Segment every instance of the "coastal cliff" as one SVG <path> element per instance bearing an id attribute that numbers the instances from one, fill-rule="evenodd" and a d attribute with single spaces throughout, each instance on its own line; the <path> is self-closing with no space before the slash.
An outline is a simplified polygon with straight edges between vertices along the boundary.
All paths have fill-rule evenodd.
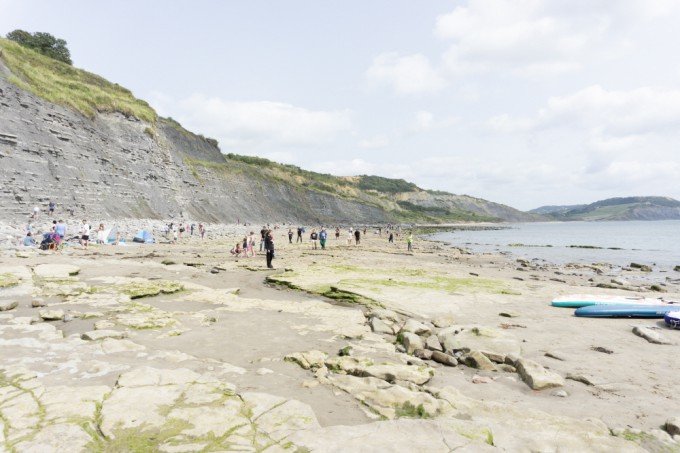
<path id="1" fill-rule="evenodd" d="M 166 218 L 180 216 L 204 221 L 229 222 L 238 220 L 361 223 L 531 220 L 537 217 L 506 206 L 464 196 L 426 191 L 404 181 L 368 176 L 343 178 L 311 172 L 262 159 L 222 153 L 216 141 L 188 131 L 172 119 L 159 117 L 148 104 L 133 97 L 129 91 L 100 77 L 53 60 L 0 38 L 0 173 L 3 183 L 0 193 L 0 215 L 11 220 L 25 217 L 35 205 L 45 206 L 50 199 L 74 215 L 103 218 Z"/>

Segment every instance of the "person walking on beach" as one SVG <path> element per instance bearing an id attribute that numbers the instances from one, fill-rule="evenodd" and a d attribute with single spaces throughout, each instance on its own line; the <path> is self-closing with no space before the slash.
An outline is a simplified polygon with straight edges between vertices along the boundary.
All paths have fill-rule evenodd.
<path id="1" fill-rule="evenodd" d="M 297 229 L 297 234 L 296 243 L 300 242 L 301 244 L 302 240 L 302 235 L 304 230 L 303 229 L 300 225 Z"/>
<path id="2" fill-rule="evenodd" d="M 338 227 L 336 227 L 335 232 L 335 236 L 336 240 L 338 240 L 340 236 L 340 228 Z"/>
<path id="3" fill-rule="evenodd" d="M 388 239 L 388 243 L 394 243 L 394 236 L 393 232 L 390 232 L 389 235 Z"/>
<path id="4" fill-rule="evenodd" d="M 317 245 L 318 235 L 316 231 L 316 229 L 313 229 L 310 235 L 310 240 L 311 240 L 313 245 L 313 249 L 317 250 Z"/>
<path id="5" fill-rule="evenodd" d="M 56 207 L 56 203 L 51 200 L 50 200 L 48 205 L 48 209 L 50 217 L 54 216 L 54 212 Z"/>
<path id="6" fill-rule="evenodd" d="M 292 228 L 289 228 L 288 233 L 289 243 L 292 244 L 293 233 Z"/>
<path id="7" fill-rule="evenodd" d="M 199 229 L 199 233 L 201 237 L 202 241 L 204 239 L 205 233 L 205 228 L 203 224 L 201 222 L 198 227 Z"/>
<path id="8" fill-rule="evenodd" d="M 38 206 L 36 206 L 33 208 L 33 212 L 32 217 L 33 219 L 37 219 L 39 215 L 40 209 Z"/>
<path id="9" fill-rule="evenodd" d="M 360 242 L 360 240 L 361 234 L 359 229 L 354 230 L 355 244 L 358 246 Z"/>
<path id="10" fill-rule="evenodd" d="M 410 232 L 407 238 L 407 251 L 412 252 L 413 252 L 413 246 L 412 248 L 413 242 L 413 234 L 414 233 Z"/>
<path id="11" fill-rule="evenodd" d="M 319 239 L 320 245 L 322 250 L 325 249 L 326 242 L 327 240 L 327 232 L 323 226 L 319 234 Z"/>
<path id="12" fill-rule="evenodd" d="M 80 231 L 81 236 L 81 240 L 80 242 L 83 247 L 87 249 L 89 241 L 90 233 L 90 226 L 85 219 L 82 222 L 82 223 Z"/>
<path id="13" fill-rule="evenodd" d="M 274 258 L 274 240 L 272 231 L 267 231 L 265 238 L 265 245 L 264 245 L 266 252 L 266 258 L 267 268 L 273 269 L 272 261 Z"/>

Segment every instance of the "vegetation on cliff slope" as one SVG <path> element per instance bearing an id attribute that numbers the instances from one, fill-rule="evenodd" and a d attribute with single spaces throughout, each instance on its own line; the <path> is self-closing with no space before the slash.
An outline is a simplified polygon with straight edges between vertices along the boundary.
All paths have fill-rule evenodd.
<path id="1" fill-rule="evenodd" d="M 35 50 L 44 55 L 71 65 L 72 62 L 66 41 L 55 37 L 49 33 L 41 32 L 30 33 L 23 30 L 17 29 L 7 34 L 7 39 L 11 40 L 25 47 Z"/>
<path id="2" fill-rule="evenodd" d="M 431 223 L 466 221 L 496 221 L 500 219 L 490 216 L 480 215 L 470 211 L 422 206 L 397 199 L 398 190 L 424 192 L 414 184 L 401 180 L 370 176 L 342 177 L 308 171 L 293 165 L 283 164 L 259 157 L 227 154 L 225 163 L 208 162 L 196 159 L 187 158 L 183 159 L 195 177 L 200 180 L 202 171 L 209 170 L 214 174 L 222 175 L 226 180 L 230 174 L 245 173 L 251 180 L 265 179 L 279 182 L 299 189 L 316 191 L 385 210 L 393 216 L 395 221 Z"/>
<path id="3" fill-rule="evenodd" d="M 130 91 L 101 77 L 83 70 L 75 68 L 66 63 L 49 57 L 9 40 L 0 38 L 0 59 L 8 67 L 12 74 L 9 78 L 10 82 L 52 103 L 70 107 L 91 118 L 98 112 L 119 112 L 152 123 L 156 121 L 156 112 L 145 102 L 134 97 Z"/>

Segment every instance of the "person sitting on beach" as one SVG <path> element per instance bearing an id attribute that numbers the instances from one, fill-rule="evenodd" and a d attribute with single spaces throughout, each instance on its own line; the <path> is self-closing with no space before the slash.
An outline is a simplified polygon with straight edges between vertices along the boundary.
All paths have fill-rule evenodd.
<path id="1" fill-rule="evenodd" d="M 29 230 L 23 240 L 23 245 L 28 247 L 30 246 L 34 246 L 36 245 L 36 241 L 35 240 L 32 236 L 32 234 Z"/>
<path id="2" fill-rule="evenodd" d="M 235 246 L 235 247 L 230 250 L 230 253 L 236 257 L 239 257 L 242 252 L 241 243 L 242 242 L 237 242 Z"/>

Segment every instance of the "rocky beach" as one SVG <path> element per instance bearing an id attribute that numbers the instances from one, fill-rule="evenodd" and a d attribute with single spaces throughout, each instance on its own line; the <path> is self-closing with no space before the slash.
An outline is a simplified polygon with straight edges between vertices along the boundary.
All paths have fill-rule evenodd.
<path id="1" fill-rule="evenodd" d="M 572 310 L 548 306 L 555 296 L 578 293 L 634 295 L 680 299 L 679 276 L 599 263 L 554 265 L 540 260 L 520 260 L 496 254 L 472 254 L 463 249 L 416 237 L 414 253 L 407 253 L 404 234 L 393 245 L 371 228 L 358 246 L 331 237 L 326 250 L 314 250 L 309 242 L 288 244 L 287 227 L 275 230 L 275 270 L 266 269 L 263 252 L 252 258 L 233 258 L 229 248 L 255 227 L 209 225 L 206 240 L 187 235 L 174 245 L 157 235 L 157 244 L 67 246 L 58 253 L 17 246 L 18 230 L 3 224 L 0 263 L 0 451 L 434 451 L 680 451 L 676 363 L 679 337 L 656 320 L 575 318 Z M 121 231 L 160 227 L 160 221 L 119 221 Z"/>

